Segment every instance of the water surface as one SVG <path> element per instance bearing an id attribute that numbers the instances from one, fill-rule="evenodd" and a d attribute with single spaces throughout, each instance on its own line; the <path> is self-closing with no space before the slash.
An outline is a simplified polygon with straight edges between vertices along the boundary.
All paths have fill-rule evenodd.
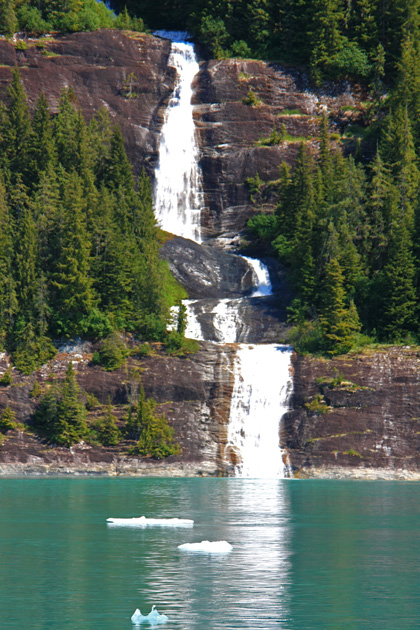
<path id="1" fill-rule="evenodd" d="M 419 485 L 415 483 L 226 479 L 44 479 L 0 479 L 0 627 L 5 629 L 58 630 L 131 630 L 130 616 L 138 606 L 146 614 L 153 604 L 171 619 L 166 628 L 189 630 L 279 629 L 288 630 L 413 630 L 420 626 L 420 522 Z M 143 515 L 156 518 L 173 517 L 194 518 L 193 529 L 112 527 L 106 524 L 106 517 L 130 517 Z M 216 555 L 181 552 L 177 545 L 204 540 L 226 540 L 234 546 L 231 553 Z"/>

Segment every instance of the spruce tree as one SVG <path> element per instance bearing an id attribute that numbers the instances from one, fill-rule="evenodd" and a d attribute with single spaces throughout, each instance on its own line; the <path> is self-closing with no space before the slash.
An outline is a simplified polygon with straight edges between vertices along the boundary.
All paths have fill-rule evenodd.
<path id="1" fill-rule="evenodd" d="M 34 425 L 38 432 L 50 442 L 64 446 L 70 446 L 82 440 L 87 434 L 86 410 L 80 399 L 80 392 L 71 360 L 67 368 L 65 377 L 59 388 L 55 386 L 49 390 L 42 399 L 34 415 Z"/>
<path id="2" fill-rule="evenodd" d="M 179 444 L 174 442 L 174 429 L 168 425 L 165 415 L 156 415 L 156 403 L 152 398 L 147 399 L 145 398 L 142 386 L 137 408 L 137 422 L 140 429 L 138 442 L 135 450 L 141 455 L 146 456 L 150 456 L 156 459 L 162 459 L 180 452 Z"/>
<path id="3" fill-rule="evenodd" d="M 6 192 L 1 176 L 0 179 L 0 336 L 1 344 L 3 345 L 6 334 L 10 331 L 17 309 L 16 287 L 13 272 L 13 253 L 12 224 L 10 212 L 6 197 Z"/>
<path id="4" fill-rule="evenodd" d="M 349 351 L 354 343 L 356 334 L 360 329 L 360 324 L 356 308 L 353 303 L 346 307 L 346 297 L 344 287 L 344 279 L 339 262 L 335 257 L 326 264 L 324 278 L 322 288 L 322 305 L 319 318 L 325 349 L 331 355 L 341 354 Z"/>
<path id="5" fill-rule="evenodd" d="M 90 252 L 91 246 L 86 227 L 85 210 L 81 181 L 77 174 L 74 172 L 63 179 L 64 189 L 62 195 L 62 220 L 58 257 L 54 264 L 51 280 L 53 291 L 54 325 L 56 333 L 70 336 L 80 334 L 83 330 L 83 320 L 87 318 L 93 308 L 95 301 L 90 272 Z"/>
<path id="6" fill-rule="evenodd" d="M 18 23 L 15 10 L 16 6 L 15 0 L 0 0 L 0 33 L 7 36 L 11 36 L 17 31 L 18 27 Z"/>
<path id="7" fill-rule="evenodd" d="M 388 341 L 402 342 L 409 333 L 417 332 L 417 312 L 418 308 L 414 284 L 415 276 L 415 268 L 412 250 L 412 242 L 407 225 L 402 221 L 395 229 L 390 247 L 389 258 L 383 270 L 382 283 L 383 290 L 381 303 L 380 326 L 379 326 L 381 338 Z"/>
<path id="8" fill-rule="evenodd" d="M 57 157 L 53 135 L 52 123 L 47 101 L 43 92 L 36 103 L 32 123 L 32 132 L 29 144 L 29 168 L 31 183 L 33 187 L 39 183 L 40 175 L 46 171 L 49 165 L 56 166 L 56 161 Z"/>
<path id="9" fill-rule="evenodd" d="M 108 396 L 106 415 L 97 422 L 96 429 L 100 443 L 106 446 L 114 446 L 119 443 L 120 435 L 119 430 L 116 423 L 117 419 L 115 415 L 113 415 L 112 410 L 111 398 Z"/>
<path id="10" fill-rule="evenodd" d="M 18 174 L 24 175 L 24 181 L 26 181 L 25 177 L 28 176 L 28 158 L 29 144 L 31 133 L 31 120 L 25 91 L 23 87 L 22 81 L 19 69 L 17 67 L 12 70 L 12 80 L 7 90 L 8 106 L 8 127 L 5 132 L 7 141 L 7 152 L 9 157 L 10 169 L 14 178 Z"/>

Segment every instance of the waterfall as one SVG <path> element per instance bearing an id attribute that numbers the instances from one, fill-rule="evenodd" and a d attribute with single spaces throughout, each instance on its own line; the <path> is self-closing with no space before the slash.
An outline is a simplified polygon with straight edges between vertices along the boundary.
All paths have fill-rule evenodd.
<path id="1" fill-rule="evenodd" d="M 228 440 L 225 452 L 229 463 L 234 467 L 235 476 L 259 478 L 281 478 L 285 476 L 286 470 L 279 434 L 279 421 L 287 410 L 288 399 L 292 386 L 290 368 L 292 351 L 290 347 L 271 344 L 259 344 L 255 345 L 241 344 L 236 355 L 234 370 L 234 388 L 231 402 L 230 417 L 228 428 Z"/>
<path id="2" fill-rule="evenodd" d="M 251 267 L 254 273 L 257 278 L 257 285 L 251 297 L 260 297 L 270 295 L 272 295 L 272 286 L 269 273 L 267 266 L 263 264 L 260 260 L 251 258 L 245 256 L 241 257 L 246 260 Z"/>
<path id="3" fill-rule="evenodd" d="M 291 373 L 291 348 L 275 344 L 238 344 L 233 364 L 234 382 L 225 455 L 225 466 L 238 477 L 277 478 L 285 476 L 284 454 L 280 445 L 280 422 L 287 408 L 288 397 L 292 388 Z M 192 45 L 186 42 L 186 34 L 161 31 L 155 34 L 172 40 L 169 64 L 177 69 L 176 85 L 169 104 L 162 129 L 158 164 L 155 174 L 155 199 L 156 217 L 162 228 L 174 234 L 201 242 L 200 218 L 203 200 L 192 104 L 192 82 L 199 68 Z M 208 300 L 185 300 L 188 321 L 186 336 L 200 340 L 215 339 L 219 344 L 237 343 L 245 323 L 240 315 L 240 308 L 249 298 L 225 298 L 211 304 L 209 311 Z M 244 257 L 252 270 L 255 287 L 248 304 L 259 298 L 263 299 L 273 294 L 268 268 L 257 260 Z M 212 336 L 206 333 L 212 328 Z"/>
<path id="4" fill-rule="evenodd" d="M 162 229 L 175 234 L 201 243 L 201 208 L 203 204 L 201 173 L 198 163 L 199 151 L 195 136 L 195 126 L 193 118 L 192 93 L 192 82 L 199 69 L 193 45 L 184 41 L 188 36 L 184 33 L 159 31 L 155 34 L 172 40 L 171 51 L 168 64 L 176 69 L 177 75 L 174 89 L 166 113 L 161 133 L 158 164 L 155 173 L 154 197 L 156 218 Z"/>

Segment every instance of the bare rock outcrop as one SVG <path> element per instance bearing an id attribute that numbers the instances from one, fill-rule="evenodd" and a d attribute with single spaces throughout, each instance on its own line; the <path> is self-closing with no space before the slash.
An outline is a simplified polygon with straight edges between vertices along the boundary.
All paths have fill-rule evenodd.
<path id="1" fill-rule="evenodd" d="M 283 440 L 296 473 L 304 476 L 376 478 L 420 478 L 420 355 L 416 348 L 395 347 L 357 355 L 344 356 L 331 360 L 294 356 L 294 389 L 292 409 L 283 420 Z"/>

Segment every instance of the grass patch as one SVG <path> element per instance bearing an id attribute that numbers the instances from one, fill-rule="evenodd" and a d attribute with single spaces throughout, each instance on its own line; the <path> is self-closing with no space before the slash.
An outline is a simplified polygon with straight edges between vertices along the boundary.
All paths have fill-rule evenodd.
<path id="1" fill-rule="evenodd" d="M 314 413 L 317 415 L 329 413 L 332 411 L 332 407 L 328 406 L 324 398 L 321 394 L 317 394 L 313 399 L 305 403 L 305 408 L 312 413 Z"/>
<path id="2" fill-rule="evenodd" d="M 61 55 L 52 51 L 45 49 L 43 49 L 42 53 L 45 57 L 49 58 L 60 57 Z"/>
<path id="3" fill-rule="evenodd" d="M 349 449 L 349 450 L 343 452 L 342 454 L 345 455 L 355 456 L 356 457 L 363 458 L 363 457 L 360 453 L 353 449 Z"/>
<path id="4" fill-rule="evenodd" d="M 298 108 L 292 109 L 287 109 L 287 108 L 276 114 L 279 116 L 307 116 L 309 115 L 304 113 L 299 109 Z"/>

